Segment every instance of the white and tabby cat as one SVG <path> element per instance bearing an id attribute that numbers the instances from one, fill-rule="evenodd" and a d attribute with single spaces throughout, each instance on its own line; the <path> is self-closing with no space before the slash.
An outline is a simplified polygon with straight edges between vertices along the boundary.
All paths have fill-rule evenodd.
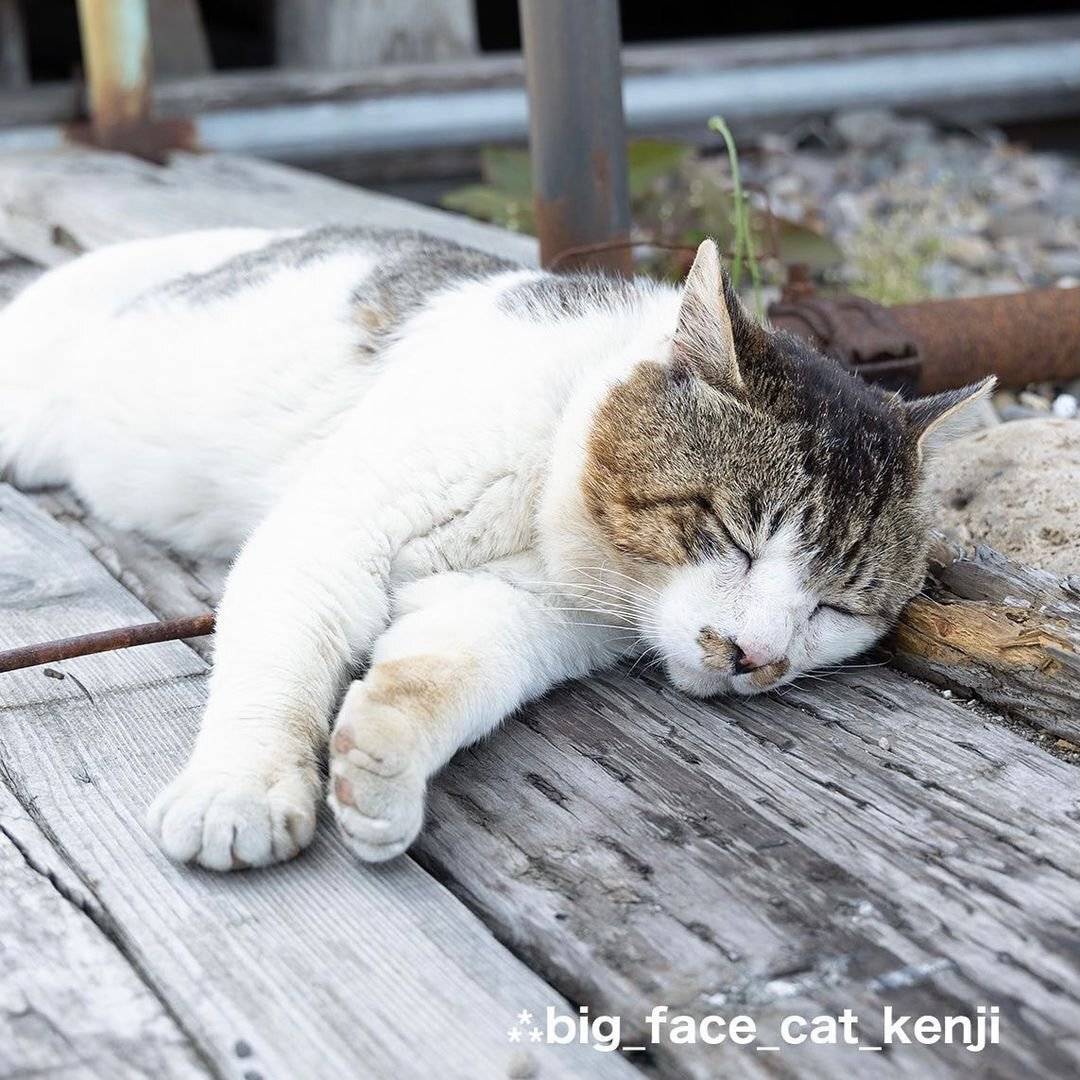
<path id="1" fill-rule="evenodd" d="M 553 685 L 647 650 L 676 686 L 696 695 L 757 693 L 852 656 L 875 642 L 921 585 L 926 558 L 921 454 L 928 432 L 985 386 L 907 405 L 858 381 L 793 338 L 759 328 L 722 278 L 716 245 L 704 242 L 684 288 L 583 276 L 553 277 L 419 234 L 370 229 L 276 232 L 245 229 L 194 233 L 109 247 L 44 275 L 0 314 L 0 464 L 17 485 L 69 484 L 99 515 L 193 554 L 238 554 L 221 604 L 209 701 L 189 766 L 154 802 L 149 825 L 168 856 L 224 871 L 293 857 L 313 836 L 322 754 L 330 741 L 330 803 L 353 850 L 364 859 L 384 860 L 404 851 L 422 827 L 426 782 L 453 754 Z M 366 674 L 352 683 L 333 719 L 348 672 L 366 662 Z"/>

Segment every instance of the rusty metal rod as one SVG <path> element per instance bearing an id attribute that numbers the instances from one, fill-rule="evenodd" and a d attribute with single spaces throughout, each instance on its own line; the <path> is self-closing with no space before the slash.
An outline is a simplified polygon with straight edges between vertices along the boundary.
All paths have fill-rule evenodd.
<path id="1" fill-rule="evenodd" d="M 87 75 L 90 107 L 94 135 L 99 144 L 107 147 L 122 144 L 127 134 L 149 122 L 151 109 L 151 43 L 148 0 L 78 0 L 78 13 L 84 63 Z"/>
<path id="2" fill-rule="evenodd" d="M 529 106 L 530 149 L 533 177 L 535 212 L 543 265 L 560 253 L 591 244 L 616 244 L 629 238 L 630 224 L 626 138 L 622 91 L 618 0 L 519 0 Z M 633 265 L 630 251 L 614 246 L 568 261 L 630 275 Z"/>
<path id="3" fill-rule="evenodd" d="M 203 636 L 213 633 L 215 618 L 212 612 L 198 615 L 120 628 L 37 644 L 0 652 L 0 673 L 70 659 L 76 657 L 136 646 Z"/>

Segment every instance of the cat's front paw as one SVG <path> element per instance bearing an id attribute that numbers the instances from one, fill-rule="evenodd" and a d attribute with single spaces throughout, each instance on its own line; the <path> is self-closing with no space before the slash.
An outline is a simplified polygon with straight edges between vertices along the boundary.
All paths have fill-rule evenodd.
<path id="1" fill-rule="evenodd" d="M 331 741 L 329 802 L 350 849 L 367 862 L 385 861 L 407 850 L 423 824 L 426 778 L 415 734 L 405 716 L 397 710 L 366 699 L 362 683 L 355 683 L 344 700 Z"/>
<path id="2" fill-rule="evenodd" d="M 148 812 L 148 828 L 162 850 L 176 862 L 195 863 L 212 870 L 225 871 L 263 866 L 290 859 L 312 840 L 316 818 L 317 781 L 315 770 L 297 766 L 265 776 L 251 773 L 232 773 L 191 765 L 160 793 Z"/>

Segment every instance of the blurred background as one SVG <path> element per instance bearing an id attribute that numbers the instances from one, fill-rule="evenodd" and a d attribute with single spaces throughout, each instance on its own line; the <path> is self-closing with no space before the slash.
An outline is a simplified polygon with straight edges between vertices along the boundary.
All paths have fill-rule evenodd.
<path id="1" fill-rule="evenodd" d="M 746 256 L 757 270 L 762 305 L 777 297 L 793 265 L 821 290 L 848 290 L 882 303 L 1009 292 L 1080 281 L 1080 15 L 1074 2 L 984 2 L 974 16 L 966 4 L 882 3 L 867 11 L 785 3 L 746 5 L 670 5 L 624 0 L 618 6 L 633 256 L 637 268 L 677 278 L 685 269 L 688 250 L 706 234 L 717 235 L 734 255 L 741 225 L 749 235 Z M 525 232 L 537 232 L 520 5 L 506 0 L 151 0 L 154 115 L 193 122 L 199 147 L 273 158 Z M 75 0 L 0 0 L 0 145 L 26 146 L 89 117 Z M 538 47 L 537 82 L 576 80 L 584 126 L 609 122 L 586 114 L 606 62 L 597 56 L 597 72 L 565 71 Z M 731 128 L 733 147 L 709 121 L 719 114 Z M 742 202 L 735 192 L 734 167 L 741 166 Z"/>

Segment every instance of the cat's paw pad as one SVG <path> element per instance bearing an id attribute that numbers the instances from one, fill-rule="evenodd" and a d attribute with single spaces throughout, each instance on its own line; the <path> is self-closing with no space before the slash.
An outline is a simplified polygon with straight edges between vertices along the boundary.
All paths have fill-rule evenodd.
<path id="1" fill-rule="evenodd" d="M 148 829 L 162 850 L 175 862 L 196 863 L 209 869 L 223 871 L 264 866 L 292 858 L 311 841 L 315 828 L 317 788 L 313 770 L 294 768 L 269 781 L 255 775 L 231 774 L 190 767 L 160 793 L 148 812 Z"/>
<path id="2" fill-rule="evenodd" d="M 423 821 L 426 780 L 415 745 L 407 727 L 390 711 L 352 707 L 347 699 L 331 741 L 329 801 L 349 848 L 363 860 L 374 862 L 388 860 L 405 851 L 419 832 Z"/>

